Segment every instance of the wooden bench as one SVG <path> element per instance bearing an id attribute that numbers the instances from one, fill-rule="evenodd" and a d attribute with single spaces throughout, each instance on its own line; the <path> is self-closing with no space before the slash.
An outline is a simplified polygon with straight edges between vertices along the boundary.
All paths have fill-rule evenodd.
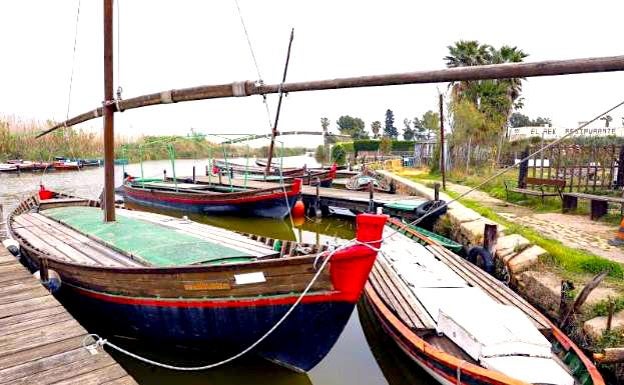
<path id="1" fill-rule="evenodd" d="M 538 186 L 539 190 L 524 188 L 510 186 L 505 180 L 504 183 L 506 191 L 507 199 L 509 201 L 509 192 L 514 192 L 524 194 L 524 195 L 541 196 L 542 202 L 543 204 L 545 196 L 559 196 L 563 199 L 562 195 L 566 184 L 566 181 L 562 179 L 547 179 L 526 177 L 526 185 Z M 544 189 L 550 187 L 554 188 L 554 191 L 548 191 Z"/>
<path id="2" fill-rule="evenodd" d="M 584 193 L 579 193 L 571 192 L 563 194 L 562 212 L 567 213 L 575 211 L 578 205 L 578 198 L 583 199 L 590 200 L 590 216 L 592 220 L 596 220 L 608 213 L 608 203 L 620 203 L 624 209 L 624 197 L 601 196 Z"/>

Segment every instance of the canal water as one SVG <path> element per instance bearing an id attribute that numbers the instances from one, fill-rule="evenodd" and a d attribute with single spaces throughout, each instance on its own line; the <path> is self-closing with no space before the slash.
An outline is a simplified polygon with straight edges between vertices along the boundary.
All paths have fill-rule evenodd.
<path id="1" fill-rule="evenodd" d="M 407 384 L 428 385 L 436 382 L 407 358 L 381 330 L 365 303 L 361 302 L 352 316 L 337 343 L 321 363 L 307 374 L 296 373 L 251 355 L 242 358 L 234 362 L 212 370 L 200 372 L 180 372 L 163 369 L 142 363 L 118 353 L 111 352 L 127 371 L 141 384 L 162 384 L 191 385 L 200 384 L 223 385 L 248 384 L 340 385 L 355 384 L 360 385 Z M 307 219 L 303 225 L 295 227 L 288 221 L 253 218 L 211 217 L 192 215 L 190 219 L 234 230 L 253 233 L 264 236 L 308 242 L 337 242 L 341 239 L 350 239 L 354 234 L 354 227 L 351 219 L 329 218 L 320 220 Z M 42 173 L 0 174 L 0 202 L 4 207 L 6 215 L 21 199 L 37 191 L 40 184 L 44 184 L 47 188 L 89 198 L 98 198 L 103 188 L 103 168 L 92 168 L 76 171 Z M 213 356 L 206 356 L 205 352 L 183 350 L 154 341 L 150 343 L 120 340 L 106 333 L 106 320 L 94 320 L 81 313 L 79 306 L 71 306 L 69 310 L 77 317 L 90 332 L 99 333 L 132 351 L 162 362 L 190 366 L 204 365 L 225 358 L 218 352 Z M 204 172 L 207 160 L 177 160 L 175 166 L 176 176 L 190 176 L 194 166 L 198 175 Z M 143 177 L 161 177 L 165 169 L 168 176 L 174 175 L 169 161 L 143 162 Z M 137 163 L 125 166 L 116 166 L 116 185 L 120 185 L 123 171 L 135 176 L 141 176 L 141 167 Z M 290 159 L 284 166 L 300 164 L 302 159 Z M 307 158 L 309 167 L 314 167 L 313 159 Z"/>

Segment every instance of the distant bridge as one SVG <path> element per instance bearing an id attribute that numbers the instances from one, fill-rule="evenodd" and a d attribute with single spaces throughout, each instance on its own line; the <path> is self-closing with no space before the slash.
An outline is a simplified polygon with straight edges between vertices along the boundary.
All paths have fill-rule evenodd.
<path id="1" fill-rule="evenodd" d="M 228 144 L 232 144 L 244 142 L 257 139 L 270 138 L 272 133 L 257 135 L 250 135 L 239 138 L 228 140 L 221 143 Z M 283 132 L 278 132 L 275 136 L 298 135 L 323 135 L 323 131 L 287 131 Z M 330 137 L 340 139 L 350 139 L 351 137 L 347 135 L 334 134 L 328 133 L 326 137 Z"/>

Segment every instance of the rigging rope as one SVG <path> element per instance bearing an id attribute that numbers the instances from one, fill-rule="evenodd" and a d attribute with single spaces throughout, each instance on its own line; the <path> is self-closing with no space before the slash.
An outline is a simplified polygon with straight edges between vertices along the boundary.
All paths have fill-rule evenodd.
<path id="1" fill-rule="evenodd" d="M 69 114 L 71 98 L 72 90 L 73 79 L 75 64 L 75 59 L 77 43 L 77 39 L 79 22 L 80 10 L 81 0 L 78 1 L 75 24 L 75 31 L 73 47 L 72 62 L 70 77 L 68 95 L 67 107 L 66 116 L 66 120 L 70 119 L 69 118 Z"/>
<path id="2" fill-rule="evenodd" d="M 238 0 L 234 0 L 241 23 L 248 45 L 254 64 L 257 73 L 258 79 L 258 84 L 259 82 L 262 86 L 264 83 L 259 66 L 247 28 L 239 5 Z M 265 106 L 266 111 L 268 120 L 269 127 L 272 128 L 273 126 L 270 109 L 268 103 L 266 94 L 262 94 L 263 102 Z"/>

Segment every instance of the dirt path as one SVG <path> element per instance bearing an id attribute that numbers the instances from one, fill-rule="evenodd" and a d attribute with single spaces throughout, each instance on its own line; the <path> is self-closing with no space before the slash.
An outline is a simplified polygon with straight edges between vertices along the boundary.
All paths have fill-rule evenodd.
<path id="1" fill-rule="evenodd" d="M 593 221 L 586 215 L 578 215 L 555 213 L 535 213 L 530 209 L 497 199 L 484 192 L 476 190 L 464 198 L 479 202 L 480 204 L 493 210 L 498 214 L 512 222 L 531 228 L 549 238 L 558 240 L 568 247 L 584 250 L 611 260 L 624 264 L 624 249 L 608 245 L 608 239 L 613 239 L 618 227 L 599 222 Z M 447 189 L 460 194 L 468 191 L 470 187 L 447 182 Z"/>

